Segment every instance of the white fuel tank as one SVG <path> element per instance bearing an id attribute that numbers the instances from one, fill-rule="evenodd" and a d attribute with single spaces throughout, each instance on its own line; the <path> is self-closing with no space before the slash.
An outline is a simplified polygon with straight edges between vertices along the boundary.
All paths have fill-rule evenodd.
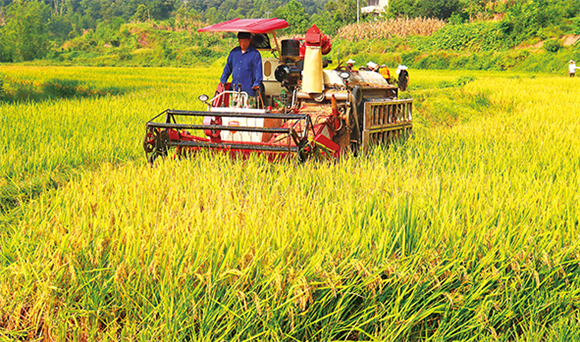
<path id="1" fill-rule="evenodd" d="M 253 142 L 255 143 L 262 142 L 262 132 L 249 132 L 226 130 L 222 130 L 219 135 L 223 141 L 232 142 Z M 222 126 L 241 127 L 264 127 L 264 118 L 249 118 L 227 117 L 222 117 Z M 209 112 L 224 112 L 247 113 L 256 113 L 261 114 L 265 113 L 265 110 L 244 108 L 211 107 Z"/>

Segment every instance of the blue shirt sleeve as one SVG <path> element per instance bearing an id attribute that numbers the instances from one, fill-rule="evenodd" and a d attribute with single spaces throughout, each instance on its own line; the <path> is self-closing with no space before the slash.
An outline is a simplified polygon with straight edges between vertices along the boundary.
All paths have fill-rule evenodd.
<path id="1" fill-rule="evenodd" d="M 232 64 L 232 57 L 234 53 L 233 49 L 228 56 L 226 64 L 223 71 L 222 75 L 220 79 L 220 83 L 225 84 L 226 84 L 228 79 L 231 74 L 233 69 Z"/>
<path id="2" fill-rule="evenodd" d="M 261 57 L 260 53 L 256 50 L 255 58 L 253 60 L 253 79 L 252 88 L 261 84 L 263 80 L 262 63 Z"/>

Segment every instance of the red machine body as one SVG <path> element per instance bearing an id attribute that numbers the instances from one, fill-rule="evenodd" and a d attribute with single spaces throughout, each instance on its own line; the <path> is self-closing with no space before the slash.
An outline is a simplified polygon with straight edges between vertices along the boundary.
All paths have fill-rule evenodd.
<path id="1" fill-rule="evenodd" d="M 312 157 L 321 158 L 340 157 L 341 147 L 332 140 L 341 122 L 338 111 L 322 113 L 304 112 L 285 112 L 268 108 L 263 110 L 253 109 L 231 108 L 229 101 L 237 93 L 228 91 L 230 84 L 223 88 L 219 88 L 212 102 L 213 106 L 207 111 L 188 111 L 166 110 L 150 121 L 147 125 L 147 132 L 144 142 L 144 147 L 150 163 L 161 156 L 167 156 L 170 148 L 175 147 L 177 157 L 188 156 L 207 149 L 228 154 L 233 157 L 247 158 L 253 153 L 263 155 L 270 161 L 297 158 L 303 161 Z M 177 118 L 198 117 L 203 118 L 203 124 L 177 124 Z M 257 119 L 262 120 L 259 125 L 248 125 L 248 119 Z M 255 138 L 244 139 L 241 134 L 255 134 Z M 156 123 L 155 120 L 165 114 L 164 123 Z M 191 133 L 201 131 L 204 135 Z"/>

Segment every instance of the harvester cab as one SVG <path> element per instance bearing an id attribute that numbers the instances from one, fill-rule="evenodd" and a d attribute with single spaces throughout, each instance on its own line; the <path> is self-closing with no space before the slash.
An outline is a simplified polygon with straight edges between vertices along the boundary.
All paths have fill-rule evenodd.
<path id="1" fill-rule="evenodd" d="M 412 127 L 412 99 L 398 99 L 398 88 L 389 84 L 378 72 L 362 71 L 354 72 L 345 67 L 339 67 L 333 70 L 324 70 L 325 62 L 322 57 L 331 51 L 331 40 L 314 25 L 302 38 L 285 39 L 278 43 L 275 31 L 289 26 L 285 20 L 274 19 L 236 19 L 202 28 L 199 32 L 250 32 L 252 36 L 251 42 L 260 52 L 271 51 L 272 57 L 262 57 L 263 85 L 256 106 L 251 105 L 250 96 L 235 84 L 219 85 L 213 98 L 203 94 L 198 99 L 207 104 L 207 111 L 166 110 L 149 121 L 146 126 L 144 148 L 150 162 L 161 156 L 167 156 L 174 148 L 178 157 L 194 154 L 205 149 L 246 157 L 253 153 L 260 153 L 272 161 L 281 159 L 296 158 L 302 161 L 313 157 L 332 158 L 351 151 L 355 153 L 377 143 L 387 143 L 410 134 Z M 198 123 L 179 123 L 183 118 L 199 117 Z"/>

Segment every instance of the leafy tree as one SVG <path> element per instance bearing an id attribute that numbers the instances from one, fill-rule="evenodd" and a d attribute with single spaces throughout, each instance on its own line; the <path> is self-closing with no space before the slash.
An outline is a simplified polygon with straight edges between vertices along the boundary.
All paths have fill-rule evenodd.
<path id="1" fill-rule="evenodd" d="M 335 34 L 337 30 L 336 24 L 333 20 L 332 15 L 329 11 L 321 11 L 320 13 L 316 13 L 312 15 L 311 20 L 323 33 L 328 34 Z"/>
<path id="2" fill-rule="evenodd" d="M 142 22 L 148 21 L 149 17 L 148 9 L 146 5 L 142 4 L 140 4 L 137 8 L 135 14 L 133 15 L 133 19 L 137 21 Z"/>
<path id="3" fill-rule="evenodd" d="M 57 41 L 61 42 L 67 39 L 69 35 L 73 29 L 73 25 L 68 17 L 62 16 L 58 16 L 52 15 L 48 23 L 48 29 L 50 33 L 51 38 Z"/>
<path id="4" fill-rule="evenodd" d="M 295 0 L 292 0 L 284 6 L 274 11 L 274 15 L 279 18 L 286 20 L 289 24 L 289 28 L 286 30 L 292 33 L 305 33 L 310 26 L 309 19 L 306 13 L 302 4 Z"/>
<path id="5" fill-rule="evenodd" d="M 461 13 L 464 9 L 465 3 L 459 0 L 431 0 L 427 1 L 421 0 L 391 0 L 388 12 L 389 16 L 394 17 L 408 17 L 412 18 L 419 17 L 446 19 L 450 18 L 453 13 Z"/>
<path id="6" fill-rule="evenodd" d="M 151 11 L 151 18 L 159 20 L 168 19 L 171 15 L 175 8 L 175 0 L 150 0 L 148 5 Z"/>
<path id="7" fill-rule="evenodd" d="M 356 22 L 356 0 L 331 0 L 326 3 L 323 11 L 313 14 L 310 20 L 319 27 L 323 33 L 330 34 L 335 34 L 339 28 L 345 25 L 351 24 Z"/>
<path id="8" fill-rule="evenodd" d="M 82 30 L 87 29 L 96 28 L 97 22 L 99 22 L 88 14 L 85 14 L 81 16 L 80 15 L 79 19 L 77 27 L 78 27 L 80 34 Z"/>
<path id="9" fill-rule="evenodd" d="M 537 35 L 543 29 L 549 27 L 559 27 L 565 20 L 580 14 L 580 2 L 576 1 L 560 0 L 542 0 L 526 1 L 521 0 L 513 2 L 513 5 L 506 9 L 505 15 L 501 23 L 501 29 L 511 42 L 513 46 L 524 40 Z"/>
<path id="10" fill-rule="evenodd" d="M 308 15 L 312 15 L 318 13 L 319 13 L 323 10 L 325 5 L 328 1 L 329 0 L 301 0 L 300 2 L 302 3 L 304 7 L 306 12 Z"/>
<path id="11" fill-rule="evenodd" d="M 95 20 L 100 19 L 101 17 L 101 1 L 99 0 L 80 0 L 80 1 L 79 5 L 81 9 L 81 13 Z"/>
<path id="12" fill-rule="evenodd" d="M 32 0 L 19 0 L 12 3 L 8 8 L 6 14 L 6 25 L 1 29 L 0 36 L 0 46 L 2 50 L 2 60 L 9 61 L 26 61 L 45 56 L 48 50 L 49 41 L 46 28 L 50 14 L 50 7 L 41 2 Z"/>
<path id="13" fill-rule="evenodd" d="M 236 13 L 235 12 L 237 9 L 237 1 L 233 0 L 226 0 L 222 2 L 223 3 L 219 6 L 218 10 L 221 14 L 226 16 L 226 19 L 231 19 L 233 18 L 228 16 L 231 14 L 234 18 L 236 17 Z"/>
<path id="14" fill-rule="evenodd" d="M 186 1 L 181 3 L 175 12 L 177 19 L 184 20 L 182 19 L 197 20 L 201 20 L 203 16 L 203 14 L 197 10 L 196 10 L 195 6 L 189 5 L 189 1 Z M 182 25 L 184 22 L 180 21 Z"/>
<path id="15" fill-rule="evenodd" d="M 462 15 L 463 18 L 471 20 L 479 15 L 477 14 L 485 13 L 488 0 L 463 0 L 463 8 L 462 13 L 454 13 L 457 15 Z"/>
<path id="16" fill-rule="evenodd" d="M 104 2 L 101 7 L 100 15 L 103 20 L 107 21 L 111 21 L 116 18 L 122 15 L 121 8 L 121 7 L 118 2 L 114 2 L 108 1 L 110 2 Z"/>
<path id="17" fill-rule="evenodd" d="M 238 18 L 243 18 L 239 10 L 230 9 L 226 17 L 226 20 L 230 20 Z"/>
<path id="18" fill-rule="evenodd" d="M 214 7 L 210 8 L 206 11 L 205 16 L 206 20 L 211 24 L 217 23 L 225 20 L 225 16 Z"/>
<path id="19" fill-rule="evenodd" d="M 65 0 L 49 0 L 44 2 L 48 4 L 52 7 L 53 15 L 57 16 L 61 16 L 63 15 L 65 10 L 66 4 Z"/>
<path id="20" fill-rule="evenodd" d="M 254 0 L 252 8 L 246 14 L 246 18 L 267 18 L 268 16 L 271 18 L 275 17 L 274 11 L 279 8 L 283 6 L 284 4 L 282 0 Z"/>
<path id="21" fill-rule="evenodd" d="M 247 15 L 251 10 L 253 6 L 253 3 L 249 0 L 239 0 L 237 3 L 237 9 L 235 10 L 239 11 L 240 15 L 240 17 L 247 17 Z"/>
<path id="22" fill-rule="evenodd" d="M 336 28 L 356 22 L 357 16 L 357 10 L 356 0 L 334 0 L 326 3 L 325 8 L 326 11 L 332 14 L 333 21 Z"/>

